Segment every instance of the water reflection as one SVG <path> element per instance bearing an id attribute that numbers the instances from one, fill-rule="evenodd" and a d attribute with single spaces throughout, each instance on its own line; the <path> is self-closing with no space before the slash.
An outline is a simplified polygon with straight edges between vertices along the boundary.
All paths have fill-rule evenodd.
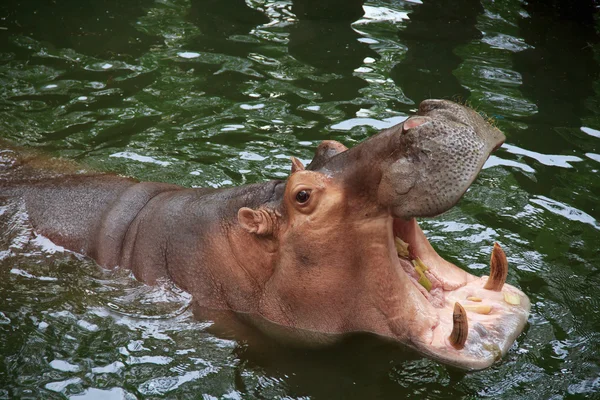
<path id="1" fill-rule="evenodd" d="M 247 100 L 247 96 L 240 90 L 242 83 L 249 79 L 249 75 L 255 75 L 253 79 L 261 79 L 262 75 L 250 70 L 251 64 L 246 59 L 251 52 L 255 52 L 259 44 L 247 35 L 258 26 L 269 22 L 269 18 L 262 12 L 248 6 L 244 0 L 193 0 L 188 12 L 187 19 L 199 29 L 200 33 L 186 39 L 185 49 L 200 53 L 191 53 L 200 57 L 201 63 L 192 61 L 188 63 L 183 61 L 178 64 L 180 69 L 193 70 L 194 75 L 204 78 L 198 81 L 194 88 L 209 95 L 219 96 L 225 91 L 235 95 L 237 101 Z M 210 54 L 213 62 L 205 59 Z"/>
<path id="2" fill-rule="evenodd" d="M 538 162 L 545 165 L 567 167 L 583 162 L 586 151 L 596 147 L 593 136 L 586 136 L 581 133 L 582 120 L 593 114 L 593 99 L 600 68 L 595 58 L 594 48 L 600 41 L 595 22 L 596 3 L 592 1 L 571 2 L 556 0 L 550 8 L 545 2 L 530 2 L 523 5 L 523 11 L 518 21 L 519 32 L 528 47 L 512 55 L 514 68 L 522 77 L 522 84 L 519 88 L 523 95 L 536 104 L 538 113 L 518 120 L 527 123 L 526 128 L 510 138 L 517 146 L 507 146 L 508 152 L 534 158 Z M 600 215 L 589 205 L 598 199 L 588 191 L 598 186 L 596 182 L 572 185 L 580 180 L 578 171 L 553 171 L 549 169 L 540 169 L 536 175 L 536 181 L 524 183 L 531 179 L 520 174 L 514 174 L 521 187 L 528 187 L 531 193 L 552 193 L 550 197 L 571 209 L 588 210 L 597 219 Z M 586 195 L 574 195 L 579 191 L 590 193 Z M 524 150 L 535 148 L 539 151 Z"/>
<path id="3" fill-rule="evenodd" d="M 139 22 L 154 2 L 141 0 L 132 2 L 101 0 L 91 4 L 69 1 L 51 2 L 27 1 L 1 2 L 0 13 L 3 17 L 0 32 L 0 49 L 13 66 L 7 63 L 0 73 L 4 101 L 0 121 L 16 120 L 28 127 L 19 134 L 50 147 L 49 142 L 67 140 L 80 141 L 83 137 L 87 147 L 126 146 L 133 135 L 157 123 L 157 113 L 142 105 L 127 103 L 127 99 L 153 83 L 157 78 L 157 73 L 135 65 L 139 58 L 161 43 L 159 38 L 146 32 Z"/>
<path id="4" fill-rule="evenodd" d="M 330 349 L 306 350 L 279 347 L 270 342 L 264 347 L 213 335 L 211 323 L 195 320 L 188 309 L 190 298 L 174 289 L 144 286 L 124 271 L 107 272 L 32 235 L 19 204 L 0 206 L 0 398 L 117 397 L 194 397 L 267 398 L 306 396 L 313 398 L 432 398 L 498 396 L 506 398 L 592 397 L 600 390 L 598 352 L 599 235 L 600 104 L 594 91 L 598 78 L 595 1 L 482 2 L 473 1 L 341 1 L 141 0 L 84 2 L 0 1 L 0 134 L 21 143 L 48 146 L 103 168 L 141 178 L 204 186 L 250 183 L 288 175 L 290 154 L 310 159 L 316 140 L 332 134 L 351 143 L 404 118 L 393 113 L 427 97 L 473 97 L 482 90 L 480 107 L 494 112 L 510 143 L 496 155 L 457 207 L 436 221 L 423 224 L 441 254 L 478 273 L 486 273 L 491 241 L 505 242 L 511 268 L 509 279 L 526 291 L 534 302 L 529 330 L 504 360 L 488 370 L 464 375 L 369 336 L 357 335 Z M 15 162 L 7 152 L 0 155 L 0 169 Z"/>
<path id="5" fill-rule="evenodd" d="M 345 398 L 350 399 L 381 398 L 409 398 L 427 387 L 442 391 L 449 397 L 461 395 L 462 390 L 451 386 L 452 382 L 463 377 L 465 372 L 448 369 L 420 356 L 415 352 L 396 342 L 366 333 L 354 333 L 341 337 L 335 334 L 335 343 L 310 347 L 303 345 L 297 346 L 290 337 L 302 336 L 307 333 L 261 320 L 261 327 L 269 331 L 269 336 L 243 321 L 248 316 L 231 312 L 211 310 L 193 305 L 195 318 L 215 321 L 207 330 L 218 337 L 235 339 L 234 353 L 239 362 L 239 376 L 236 380 L 236 389 L 247 395 L 270 398 L 268 391 L 284 383 L 287 396 L 309 396 L 315 399 Z M 274 385 L 263 379 L 255 384 L 248 378 L 247 371 L 259 371 L 278 383 Z M 386 379 L 393 374 L 394 379 Z M 412 388 L 407 390 L 407 384 Z"/>
<path id="6" fill-rule="evenodd" d="M 248 34 L 251 30 L 258 26 L 269 22 L 269 18 L 262 12 L 248 6 L 244 0 L 192 0 L 188 12 L 187 19 L 200 29 L 200 33 L 190 44 L 191 48 L 201 51 L 221 53 L 221 52 L 233 55 L 245 55 L 252 46 L 247 42 L 236 42 L 236 36 Z"/>
<path id="7" fill-rule="evenodd" d="M 590 114 L 587 102 L 589 98 L 595 95 L 594 84 L 600 72 L 600 68 L 594 57 L 594 45 L 598 43 L 600 38 L 596 30 L 595 13 L 597 9 L 596 2 L 587 0 L 579 1 L 555 0 L 550 7 L 548 2 L 533 1 L 523 4 L 524 12 L 518 22 L 519 32 L 529 47 L 513 55 L 514 67 L 522 76 L 521 93 L 537 105 L 538 113 L 525 119 L 529 125 L 528 129 L 512 139 L 514 142 L 526 148 L 536 148 L 543 153 L 562 153 L 565 149 L 574 148 L 570 132 L 563 137 L 559 133 L 561 127 L 577 128 L 581 126 L 581 119 Z M 552 140 L 548 140 L 548 135 L 552 135 Z"/>
<path id="8" fill-rule="evenodd" d="M 52 48 L 70 48 L 79 53 L 92 56 L 133 60 L 138 57 L 152 46 L 159 43 L 159 39 L 136 29 L 135 22 L 153 2 L 149 0 L 136 0 L 123 2 L 118 0 L 98 0 L 91 2 L 83 2 L 75 0 L 47 1 L 24 0 L 20 1 L 3 1 L 0 5 L 0 14 L 3 28 L 0 32 L 0 49 L 26 54 L 27 50 L 15 46 L 10 38 L 16 35 L 24 35 L 50 44 Z"/>
<path id="9" fill-rule="evenodd" d="M 349 337 L 338 345 L 315 349 L 297 349 L 273 345 L 266 349 L 260 347 L 243 345 L 236 348 L 236 354 L 245 370 L 261 370 L 273 379 L 280 379 L 286 386 L 288 395 L 296 397 L 307 396 L 316 399 L 327 399 L 340 398 L 351 399 L 399 398 L 410 397 L 410 392 L 398 384 L 398 380 L 405 383 L 410 380 L 409 376 L 421 367 L 426 368 L 434 364 L 430 361 L 424 360 L 408 350 L 364 334 Z M 418 381 L 414 378 L 415 387 L 427 385 L 437 380 L 438 384 L 448 378 L 448 372 L 443 369 L 437 369 L 436 379 Z M 261 388 L 245 386 L 245 393 L 257 395 L 256 390 Z M 395 380 L 385 378 L 397 373 L 406 375 Z M 447 395 L 457 395 L 456 391 L 449 389 Z"/>
<path id="10" fill-rule="evenodd" d="M 342 101 L 347 102 L 359 97 L 359 91 L 369 85 L 366 81 L 354 75 L 354 70 L 362 65 L 365 58 L 379 59 L 379 55 L 366 44 L 358 40 L 362 36 L 352 28 L 351 24 L 364 15 L 363 0 L 341 1 L 326 1 L 294 0 L 292 10 L 299 20 L 288 29 L 290 33 L 288 47 L 290 54 L 305 64 L 315 67 L 319 74 L 334 74 L 334 77 L 322 81 L 306 79 L 301 80 L 298 85 L 320 94 L 322 101 Z M 345 104 L 343 108 L 348 116 L 353 116 L 360 107 L 355 105 Z"/>
<path id="11" fill-rule="evenodd" d="M 461 84 L 453 72 L 463 60 L 456 53 L 457 48 L 481 37 L 481 33 L 476 26 L 478 16 L 484 11 L 480 1 L 476 0 L 445 0 L 441 1 L 433 0 L 424 0 L 422 4 L 413 6 L 406 28 L 399 32 L 399 38 L 408 48 L 405 58 L 393 68 L 390 74 L 396 84 L 401 87 L 407 97 L 417 104 L 421 101 L 430 98 L 440 98 L 466 100 L 469 96 L 469 90 Z"/>

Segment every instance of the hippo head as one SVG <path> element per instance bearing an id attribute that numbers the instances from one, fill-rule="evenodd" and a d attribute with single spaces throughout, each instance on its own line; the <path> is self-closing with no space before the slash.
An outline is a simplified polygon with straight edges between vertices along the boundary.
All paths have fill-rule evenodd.
<path id="1" fill-rule="evenodd" d="M 293 158 L 292 172 L 275 202 L 259 209 L 243 208 L 237 213 L 240 226 L 257 240 L 269 243 L 271 264 L 264 267 L 268 272 L 262 280 L 259 313 L 265 320 L 301 332 L 311 340 L 353 332 L 369 332 L 404 343 L 431 358 L 465 369 L 484 369 L 506 353 L 526 323 L 530 305 L 527 296 L 505 282 L 507 271 L 506 256 L 497 244 L 493 246 L 490 276 L 479 277 L 473 276 L 440 257 L 432 247 L 414 217 L 431 217 L 450 209 L 467 190 L 491 152 L 504 143 L 504 135 L 471 109 L 444 100 L 427 100 L 420 104 L 418 114 L 348 150 L 340 143 L 329 141 L 321 143 L 308 169 Z"/>

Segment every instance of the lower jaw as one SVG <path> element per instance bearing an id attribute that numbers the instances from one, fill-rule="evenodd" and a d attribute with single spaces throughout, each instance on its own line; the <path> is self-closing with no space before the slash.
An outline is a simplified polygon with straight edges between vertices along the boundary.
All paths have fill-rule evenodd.
<path id="1" fill-rule="evenodd" d="M 412 336 L 410 341 L 416 350 L 427 356 L 463 369 L 472 370 L 486 368 L 506 354 L 508 350 L 527 322 L 530 307 L 528 298 L 519 290 L 510 285 L 500 285 L 500 290 L 486 290 L 488 276 L 476 277 L 442 259 L 431 246 L 416 222 L 413 218 L 408 221 L 394 220 L 393 234 L 408 244 L 408 255 L 399 256 L 400 273 L 407 275 L 422 297 L 407 296 L 407 300 L 421 303 L 420 308 L 427 307 L 430 320 L 422 320 L 422 327 L 429 327 Z M 451 338 L 455 324 L 453 318 L 456 303 L 460 304 L 465 312 L 467 342 L 457 347 Z"/>

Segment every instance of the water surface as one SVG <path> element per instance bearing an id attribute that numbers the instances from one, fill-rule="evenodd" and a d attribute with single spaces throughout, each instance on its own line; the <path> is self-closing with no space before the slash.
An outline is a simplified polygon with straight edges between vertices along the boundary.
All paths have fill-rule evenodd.
<path id="1" fill-rule="evenodd" d="M 481 175 L 457 207 L 437 219 L 421 221 L 433 245 L 446 258 L 476 275 L 485 274 L 493 241 L 501 243 L 510 259 L 509 282 L 528 294 L 533 304 L 529 325 L 503 361 L 481 372 L 463 373 L 370 338 L 356 337 L 328 350 L 261 353 L 242 343 L 211 334 L 209 322 L 193 319 L 188 295 L 168 284 L 153 288 L 135 281 L 127 271 L 107 271 L 32 234 L 13 203 L 0 206 L 0 398 L 140 399 L 145 398 L 346 398 L 588 398 L 600 391 L 600 208 L 600 130 L 599 39 L 595 2 L 546 2 L 447 0 L 310 2 L 218 0 L 46 1 L 4 1 L 0 6 L 0 138 L 122 175 L 192 186 L 226 187 L 287 177 L 292 154 L 307 162 L 319 141 L 332 138 L 350 146 L 407 117 L 423 99 L 432 97 L 464 100 L 489 117 L 507 134 L 507 144 L 492 156 Z"/>

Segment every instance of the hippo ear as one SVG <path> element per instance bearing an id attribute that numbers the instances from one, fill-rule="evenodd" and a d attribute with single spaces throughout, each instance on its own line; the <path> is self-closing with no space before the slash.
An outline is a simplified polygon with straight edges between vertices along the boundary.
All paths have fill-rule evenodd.
<path id="1" fill-rule="evenodd" d="M 263 236 L 269 235 L 273 233 L 274 224 L 273 215 L 266 210 L 262 209 L 254 210 L 247 207 L 243 207 L 238 210 L 238 221 L 240 224 L 247 232 Z"/>
<path id="2" fill-rule="evenodd" d="M 291 159 L 292 163 L 291 172 L 292 174 L 298 171 L 306 170 L 302 162 L 297 158 L 292 156 Z"/>
<path id="3" fill-rule="evenodd" d="M 315 151 L 315 155 L 308 167 L 309 170 L 317 170 L 323 166 L 328 160 L 337 154 L 341 153 L 347 150 L 347 147 L 341 143 L 333 140 L 326 140 L 321 142 Z"/>

